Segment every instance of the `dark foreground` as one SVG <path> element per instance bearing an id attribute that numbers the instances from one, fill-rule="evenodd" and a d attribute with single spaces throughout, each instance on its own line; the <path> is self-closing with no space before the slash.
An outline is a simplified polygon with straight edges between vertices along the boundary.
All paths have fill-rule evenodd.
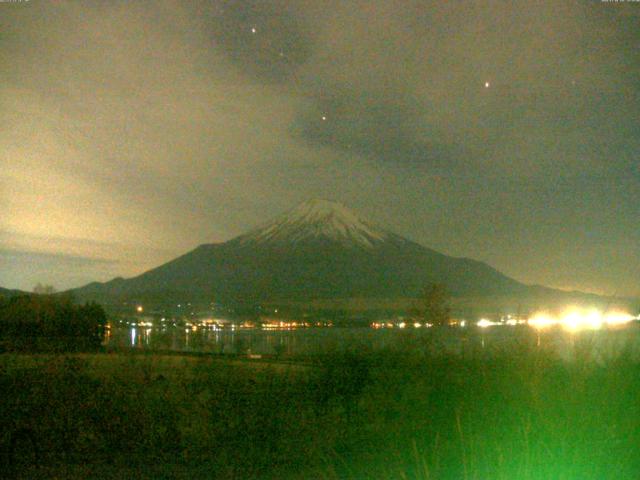
<path id="1" fill-rule="evenodd" d="M 312 366 L 302 366 L 175 356 L 106 354 L 86 355 L 0 355 L 0 405 L 2 472 L 8 478 L 63 478 L 378 479 L 617 479 L 637 479 L 640 467 L 640 363 L 623 354 L 602 364 L 591 361 L 586 348 L 571 365 L 543 350 L 523 345 L 508 352 L 478 353 L 464 357 L 426 355 L 424 346 L 408 342 L 394 351 L 327 354 Z"/>

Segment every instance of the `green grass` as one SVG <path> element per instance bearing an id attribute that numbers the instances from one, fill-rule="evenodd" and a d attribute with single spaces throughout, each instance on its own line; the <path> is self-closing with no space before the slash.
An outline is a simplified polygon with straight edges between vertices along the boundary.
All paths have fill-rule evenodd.
<path id="1" fill-rule="evenodd" d="M 0 355 L 0 415 L 4 470 L 22 478 L 153 478 L 380 479 L 581 479 L 636 479 L 640 470 L 640 362 L 623 353 L 602 363 L 590 360 L 585 352 L 573 363 L 565 363 L 547 351 L 521 344 L 508 351 L 479 352 L 463 356 L 436 356 L 428 354 L 428 346 L 409 340 L 399 350 L 335 352 L 318 359 L 317 366 L 301 367 L 197 357 L 107 354 L 86 355 Z M 11 469 L 7 452 L 12 443 L 16 444 Z"/>

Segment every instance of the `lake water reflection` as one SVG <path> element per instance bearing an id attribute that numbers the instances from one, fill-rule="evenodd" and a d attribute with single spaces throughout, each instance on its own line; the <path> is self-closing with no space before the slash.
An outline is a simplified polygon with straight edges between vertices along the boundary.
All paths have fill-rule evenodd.
<path id="1" fill-rule="evenodd" d="M 373 350 L 386 348 L 460 354 L 476 351 L 508 350 L 524 346 L 548 348 L 569 359 L 574 357 L 576 353 L 586 351 L 594 358 L 605 358 L 627 351 L 636 355 L 640 352 L 640 324 L 634 322 L 623 327 L 590 331 L 570 332 L 557 328 L 540 331 L 525 325 L 515 326 L 496 326 L 488 328 L 459 328 L 386 329 L 330 327 L 320 328 L 303 328 L 283 330 L 243 329 L 223 329 L 167 327 L 160 328 L 138 327 L 117 327 L 112 329 L 105 344 L 111 347 L 128 347 L 137 349 L 234 354 L 238 353 L 296 355 L 312 355 L 355 348 Z"/>

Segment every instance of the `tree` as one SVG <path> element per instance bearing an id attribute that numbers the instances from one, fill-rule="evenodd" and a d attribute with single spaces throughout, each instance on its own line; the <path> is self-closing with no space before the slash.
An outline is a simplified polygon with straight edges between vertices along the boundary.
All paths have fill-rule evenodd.
<path id="1" fill-rule="evenodd" d="M 48 295 L 55 294 L 56 290 L 53 286 L 49 285 L 44 285 L 40 283 L 39 283 L 34 287 L 33 291 L 35 294 Z"/>
<path id="2" fill-rule="evenodd" d="M 91 351 L 99 349 L 104 338 L 107 320 L 104 310 L 98 304 L 75 305 L 68 298 L 46 295 L 23 295 L 0 301 L 0 346 L 11 350 L 22 351 L 38 351 L 42 350 L 65 351 Z"/>
<path id="3" fill-rule="evenodd" d="M 423 296 L 423 313 L 424 321 L 433 325 L 448 325 L 451 317 L 451 311 L 449 303 L 449 296 L 445 284 L 435 283 L 426 287 Z"/>

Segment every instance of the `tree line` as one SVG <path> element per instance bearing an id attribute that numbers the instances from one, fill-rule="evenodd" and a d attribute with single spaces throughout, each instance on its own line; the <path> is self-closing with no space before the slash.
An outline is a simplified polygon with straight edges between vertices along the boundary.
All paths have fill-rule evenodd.
<path id="1" fill-rule="evenodd" d="M 106 323 L 106 314 L 100 305 L 93 303 L 82 305 L 74 304 L 71 297 L 65 296 L 31 294 L 7 298 L 0 297 L 0 350 L 11 351 L 91 351 L 99 348 L 104 338 Z"/>

